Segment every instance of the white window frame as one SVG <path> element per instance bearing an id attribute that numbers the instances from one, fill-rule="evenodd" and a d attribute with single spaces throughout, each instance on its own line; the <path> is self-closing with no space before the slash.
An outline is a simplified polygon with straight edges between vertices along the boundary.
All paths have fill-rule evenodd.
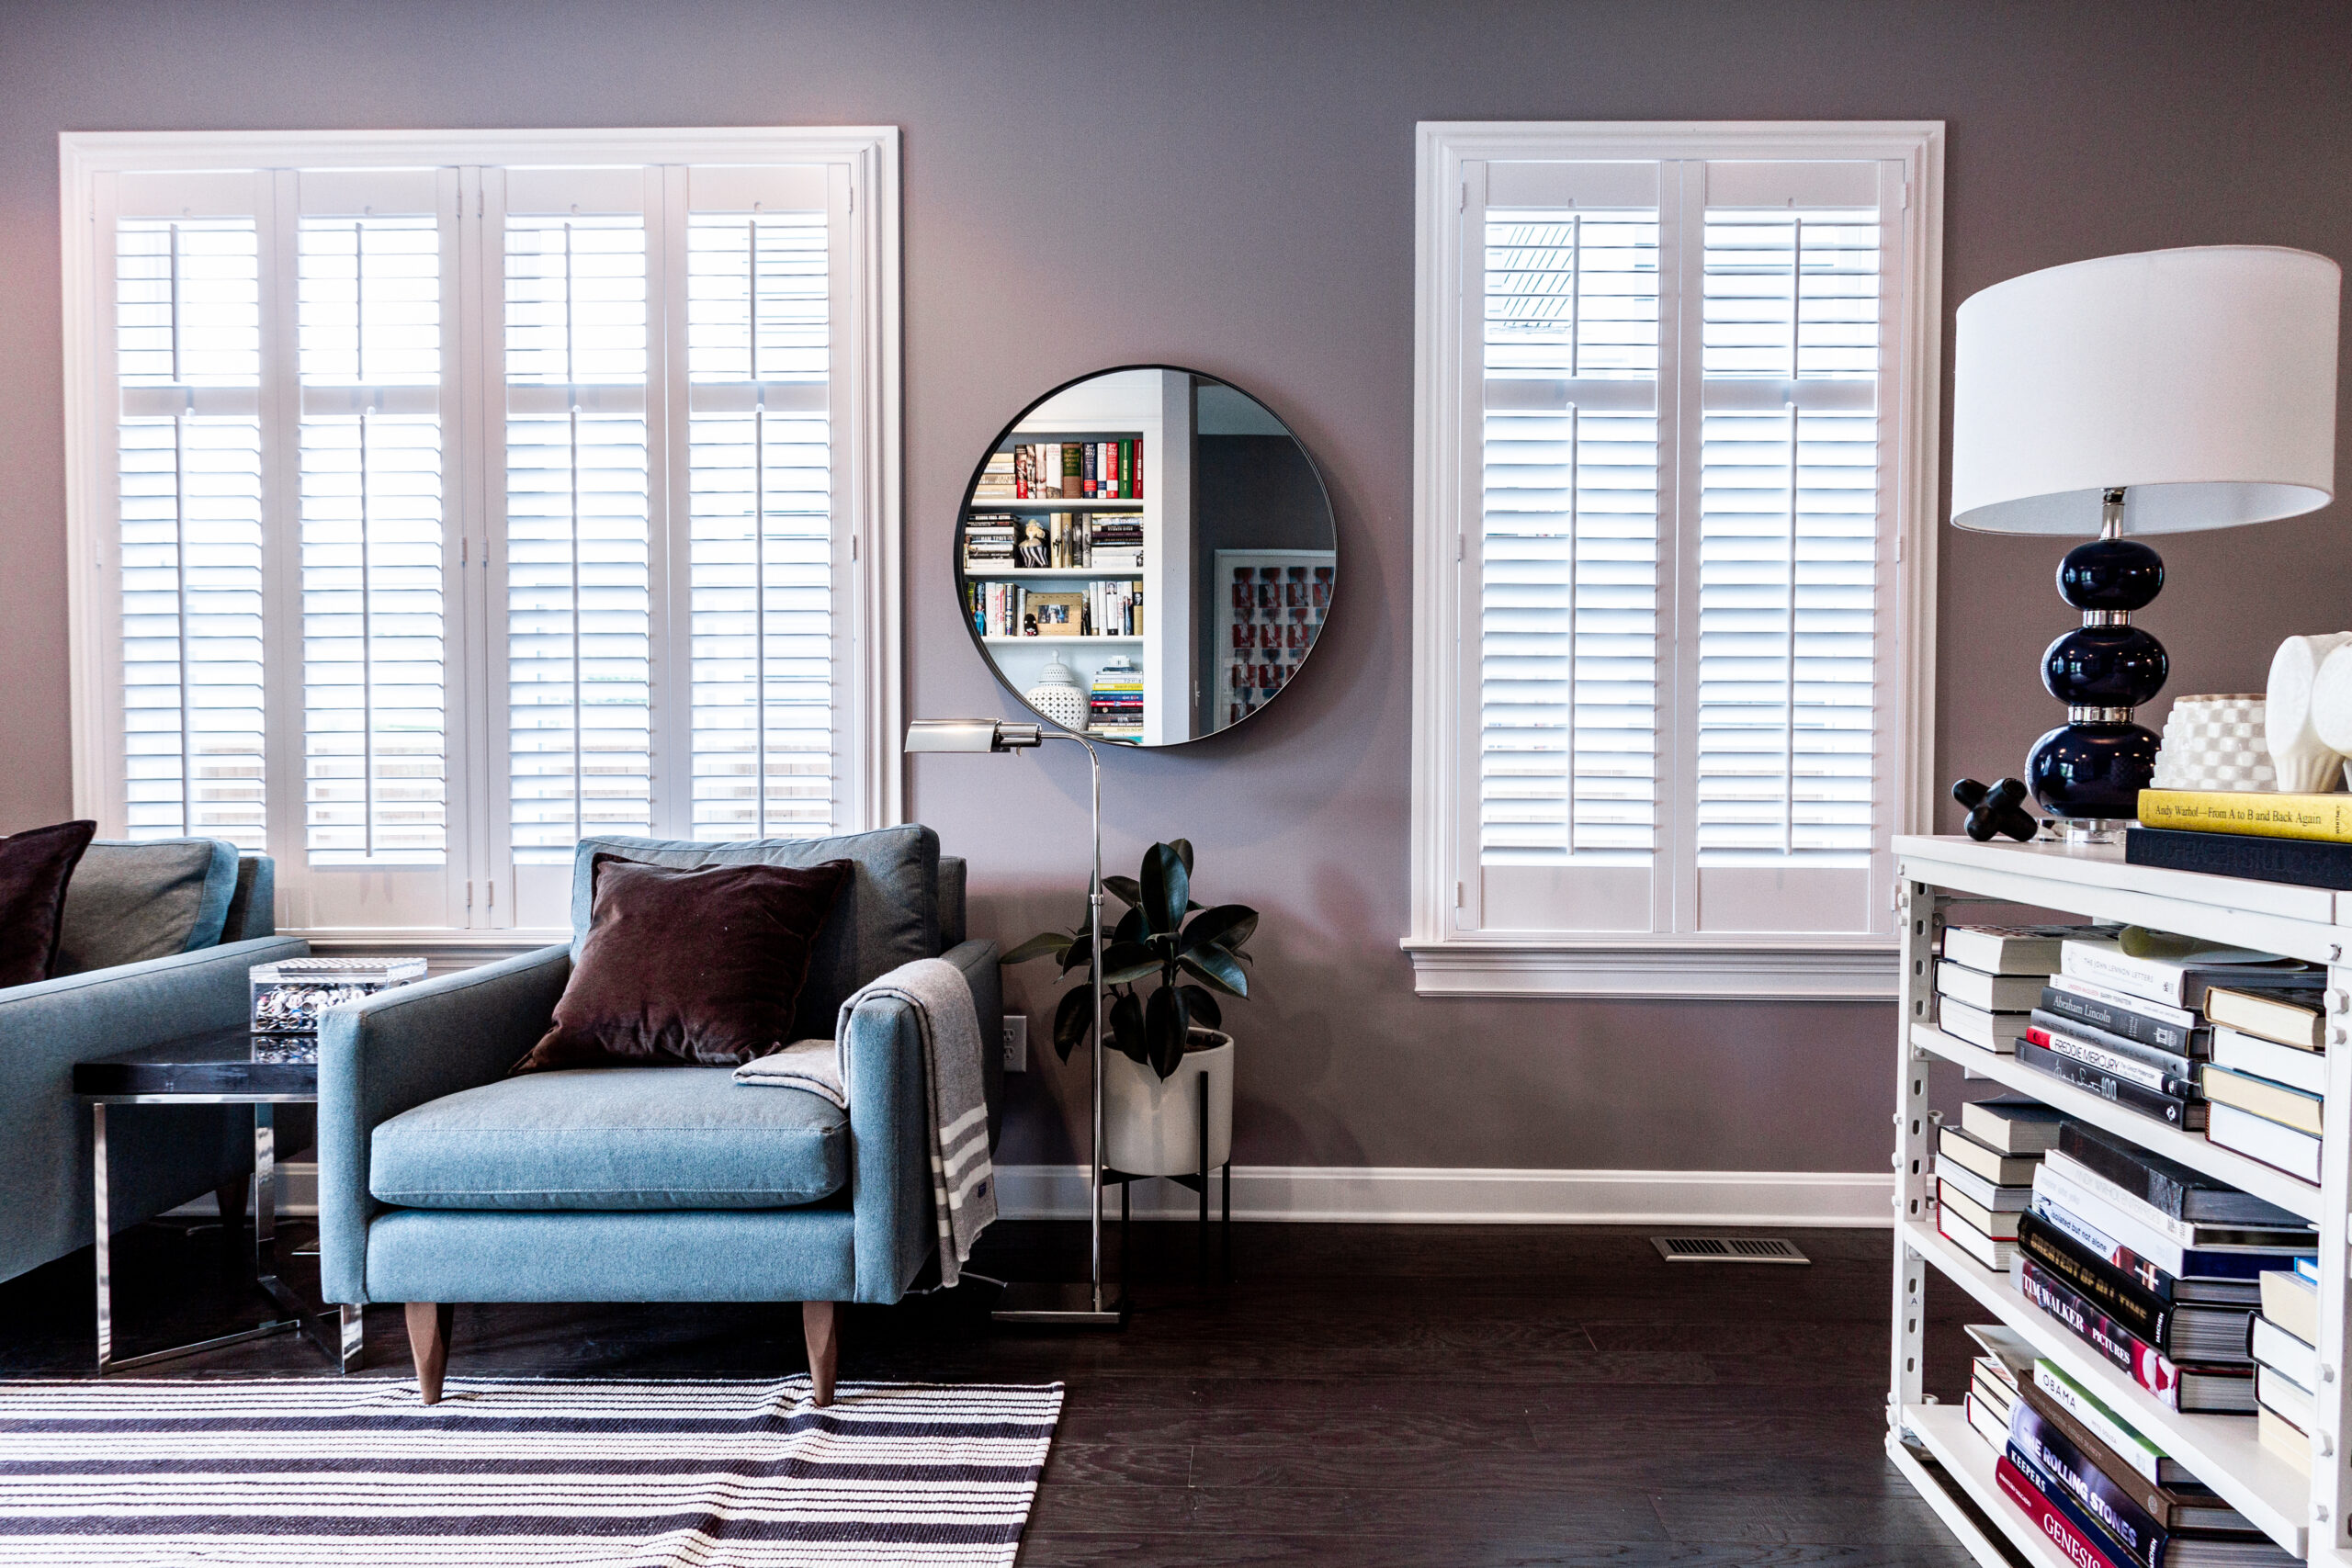
<path id="1" fill-rule="evenodd" d="M 1410 931 L 1400 944 L 1413 964 L 1420 995 L 1883 1000 L 1896 994 L 1900 956 L 1890 913 L 1883 930 L 1851 935 L 1487 933 L 1462 930 L 1455 914 L 1478 867 L 1462 813 L 1477 813 L 1474 769 L 1463 766 L 1465 669 L 1478 658 L 1476 626 L 1462 625 L 1468 517 L 1465 479 L 1482 461 L 1478 440 L 1462 431 L 1466 329 L 1464 221 L 1470 164 L 1498 161 L 1666 160 L 1879 160 L 1901 164 L 1903 207 L 1883 218 L 1900 233 L 1898 310 L 1883 329 L 1902 371 L 1881 389 L 1894 402 L 1881 460 L 1892 468 L 1894 716 L 1891 834 L 1924 831 L 1932 817 L 1936 518 L 1939 479 L 1942 122 L 1421 122 L 1417 147 L 1414 623 Z M 1872 859 L 1873 886 L 1888 859 L 1883 837 Z"/>
<path id="2" fill-rule="evenodd" d="M 849 309 L 833 370 L 851 416 L 835 436 L 839 528 L 851 555 L 844 683 L 852 709 L 845 754 L 846 832 L 895 824 L 903 818 L 901 591 L 902 429 L 899 133 L 895 126 L 608 130 L 65 133 L 60 136 L 72 739 L 74 807 L 109 836 L 122 832 L 119 783 L 112 777 L 120 695 L 109 681 L 117 532 L 107 454 L 114 426 L 114 370 L 101 362 L 113 303 L 98 287 L 100 264 L 113 255 L 113 235 L 97 233 L 100 176 L 130 172 L 547 165 L 822 164 L 846 181 Z M 566 929 L 472 925 L 290 929 L 329 946 L 480 954 L 568 939 Z M 478 572 L 449 589 L 482 601 L 451 624 L 450 724 L 503 708 L 492 690 L 453 689 L 479 678 L 488 660 L 459 663 L 458 640 L 487 635 L 492 607 Z M 462 852 L 470 875 L 504 874 L 512 905 L 512 868 L 503 849 L 486 842 L 499 757 L 488 754 L 448 781 L 452 795 L 468 794 L 475 843 Z M 495 484 L 480 457 L 451 446 L 447 483 L 452 493 Z M 656 660 L 684 660 L 686 635 L 680 629 Z M 656 590 L 679 601 L 673 623 L 684 628 L 683 585 L 661 582 Z M 271 748 L 301 747 L 301 736 L 272 733 Z M 280 860 L 304 852 L 300 843 L 270 844 Z M 272 639 L 301 635 L 282 624 L 266 629 Z M 281 592 L 272 590 L 273 620 L 283 622 Z M 481 394 L 469 384 L 455 389 L 467 400 Z"/>

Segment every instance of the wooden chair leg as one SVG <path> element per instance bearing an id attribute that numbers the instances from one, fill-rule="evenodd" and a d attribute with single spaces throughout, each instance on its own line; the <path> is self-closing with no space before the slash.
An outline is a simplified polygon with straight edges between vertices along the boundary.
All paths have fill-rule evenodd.
<path id="1" fill-rule="evenodd" d="M 803 1306 L 803 1325 L 812 1387 L 812 1404 L 821 1408 L 832 1404 L 838 1364 L 837 1314 L 834 1302 L 804 1302 Z"/>
<path id="2" fill-rule="evenodd" d="M 413 1302 L 405 1304 L 406 1326 L 423 1404 L 433 1404 L 440 1400 L 447 1359 L 453 1312 L 453 1304 Z"/>

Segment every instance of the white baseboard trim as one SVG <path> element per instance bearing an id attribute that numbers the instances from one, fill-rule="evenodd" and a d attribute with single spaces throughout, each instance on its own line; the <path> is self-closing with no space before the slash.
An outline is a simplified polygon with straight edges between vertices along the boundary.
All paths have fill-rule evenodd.
<path id="1" fill-rule="evenodd" d="M 1235 1166 L 1233 1212 L 1237 1219 L 1316 1223 L 1890 1226 L 1894 1190 L 1891 1173 L 1768 1172 Z M 1001 1166 L 998 1183 L 1000 1216 L 1013 1219 L 1083 1218 L 1087 1212 L 1084 1166 Z M 1197 1195 L 1167 1180 L 1139 1183 L 1134 1209 L 1138 1217 L 1185 1218 L 1198 1214 Z M 1222 1194 L 1212 1185 L 1213 1213 Z"/>
<path id="2" fill-rule="evenodd" d="M 1766 1172 L 1236 1166 L 1232 1211 L 1238 1220 L 1313 1223 L 1760 1225 L 1859 1227 L 1892 1225 L 1892 1175 L 1838 1172 Z M 999 1168 L 999 1214 L 1007 1219 L 1082 1219 L 1085 1215 L 1085 1167 L 1033 1165 Z M 1170 1181 L 1138 1183 L 1134 1204 L 1137 1217 L 1182 1219 L 1197 1215 L 1197 1197 Z M 316 1166 L 290 1161 L 278 1167 L 277 1211 L 289 1216 L 316 1214 Z M 181 1212 L 211 1213 L 209 1197 L 196 1200 Z M 1213 1212 L 1220 1195 L 1212 1186 Z"/>

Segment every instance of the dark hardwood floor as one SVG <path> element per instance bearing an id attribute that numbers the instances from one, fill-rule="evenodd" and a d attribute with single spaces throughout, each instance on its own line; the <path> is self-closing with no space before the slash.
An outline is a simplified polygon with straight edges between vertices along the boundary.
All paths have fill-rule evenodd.
<path id="1" fill-rule="evenodd" d="M 1066 1409 L 1020 1560 L 1028 1568 L 1297 1563 L 1468 1568 L 1510 1564 L 1958 1568 L 1969 1561 L 1883 1455 L 1890 1245 L 1886 1231 L 1785 1231 L 1816 1261 L 1809 1268 L 1664 1265 L 1641 1231 L 1595 1228 L 1238 1225 L 1233 1284 L 1199 1282 L 1189 1224 L 1137 1225 L 1131 1322 L 1121 1333 L 1000 1329 L 986 1321 L 986 1287 L 844 1314 L 842 1379 L 1063 1381 Z M 772 1376 L 803 1367 L 797 1311 L 786 1306 L 459 1306 L 449 1374 Z M 117 1252 L 127 1350 L 222 1332 L 262 1304 L 239 1288 L 217 1232 L 154 1224 L 126 1234 Z M 85 1375 L 92 1357 L 92 1261 L 87 1251 L 0 1286 L 0 1375 Z M 1082 1227 L 1004 1224 L 990 1231 L 973 1267 L 1003 1277 L 1068 1278 L 1083 1271 Z M 315 1350 L 279 1337 L 168 1364 L 166 1375 L 305 1375 L 325 1371 Z M 1929 1388 L 1957 1399 L 1968 1375 L 1960 1297 L 1939 1282 L 1930 1343 Z M 399 1308 L 368 1313 L 368 1376 L 410 1376 Z"/>

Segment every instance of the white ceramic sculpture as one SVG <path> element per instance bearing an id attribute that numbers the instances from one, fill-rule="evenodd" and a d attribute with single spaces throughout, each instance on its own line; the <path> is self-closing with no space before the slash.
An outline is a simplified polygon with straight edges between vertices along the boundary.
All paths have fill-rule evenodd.
<path id="1" fill-rule="evenodd" d="M 2311 695 L 2312 727 L 2318 740 L 2339 761 L 2352 753 L 2352 637 L 2327 655 L 2314 678 Z M 2314 782 L 2310 787 L 2318 791 L 2331 791 L 2337 787 L 2336 770 L 2332 768 L 2329 775 Z M 2345 762 L 2342 772 L 2346 782 L 2352 782 L 2352 762 Z"/>
<path id="2" fill-rule="evenodd" d="M 2206 791 L 2256 791 L 2276 789 L 2276 774 L 2264 742 L 2266 699 L 2256 694 L 2188 695 L 2176 699 L 2166 719 L 2151 788 Z"/>
<path id="3" fill-rule="evenodd" d="M 1079 683 L 1074 671 L 1063 661 L 1058 650 L 1052 652 L 1036 683 L 1023 694 L 1025 702 L 1039 714 L 1068 730 L 1083 730 L 1087 725 L 1089 702 L 1085 690 Z"/>
<path id="4" fill-rule="evenodd" d="M 2315 685 L 2321 667 L 2338 650 L 2352 644 L 2352 632 L 2287 637 L 2277 649 L 2269 671 L 2265 723 L 2267 745 L 2279 790 L 2301 793 L 2332 790 L 2342 768 L 2344 747 L 2328 740 L 2316 726 Z"/>

